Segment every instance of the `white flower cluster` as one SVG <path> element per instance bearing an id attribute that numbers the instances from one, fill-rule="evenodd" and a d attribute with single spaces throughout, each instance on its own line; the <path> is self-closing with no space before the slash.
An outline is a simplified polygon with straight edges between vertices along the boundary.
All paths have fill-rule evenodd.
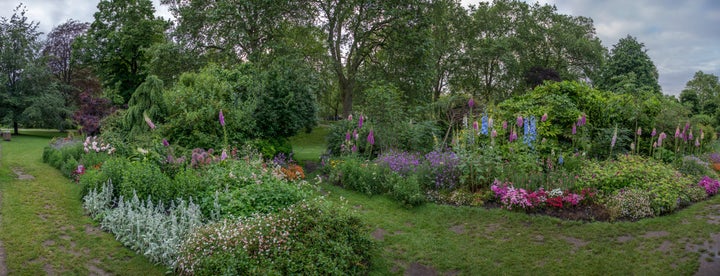
<path id="1" fill-rule="evenodd" d="M 563 196 L 563 191 L 559 188 L 555 188 L 548 193 L 549 197 L 554 197 Z"/>
<path id="2" fill-rule="evenodd" d="M 94 136 L 88 136 L 85 140 L 83 144 L 85 153 L 94 152 L 98 153 L 102 152 L 106 152 L 110 155 L 114 153 L 116 149 L 109 144 L 107 144 L 103 143 L 100 137 Z"/>

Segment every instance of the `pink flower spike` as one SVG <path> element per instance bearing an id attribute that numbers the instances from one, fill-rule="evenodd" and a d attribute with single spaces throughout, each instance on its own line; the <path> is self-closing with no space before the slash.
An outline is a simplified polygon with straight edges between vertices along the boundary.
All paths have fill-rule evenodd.
<path id="1" fill-rule="evenodd" d="M 168 143 L 167 139 L 163 139 L 162 142 L 163 146 L 168 147 L 169 145 L 169 141 Z"/>
<path id="2" fill-rule="evenodd" d="M 374 131 L 371 129 L 368 135 L 367 140 L 367 141 L 370 145 L 374 145 L 375 141 L 374 136 Z"/>
<path id="3" fill-rule="evenodd" d="M 575 123 L 572 125 L 571 134 L 574 135 L 575 135 L 577 130 L 577 127 Z"/>
<path id="4" fill-rule="evenodd" d="M 497 132 L 494 128 L 491 133 L 491 137 L 494 138 L 497 136 Z"/>
<path id="5" fill-rule="evenodd" d="M 353 119 L 353 118 L 352 114 L 349 114 L 348 119 L 348 121 L 352 121 Z"/>
<path id="6" fill-rule="evenodd" d="M 146 113 L 143 113 L 144 119 L 148 125 L 153 131 L 156 127 L 149 117 L 148 117 Z"/>
<path id="7" fill-rule="evenodd" d="M 507 129 L 508 125 L 507 121 L 504 120 L 502 123 L 502 127 L 505 131 Z"/>
<path id="8" fill-rule="evenodd" d="M 474 130 L 476 130 L 476 132 L 479 128 L 478 122 L 476 120 L 475 122 L 474 120 L 473 125 Z"/>
<path id="9" fill-rule="evenodd" d="M 222 110 L 222 108 L 219 112 L 219 123 L 222 125 L 220 126 L 225 126 L 225 120 Z"/>
<path id="10" fill-rule="evenodd" d="M 637 130 L 637 134 L 639 137 L 642 133 L 642 128 L 640 127 L 639 126 Z"/>
<path id="11" fill-rule="evenodd" d="M 656 134 L 656 128 L 653 128 L 653 129 L 651 133 L 651 137 L 654 137 Z"/>
<path id="12" fill-rule="evenodd" d="M 227 159 L 228 157 L 227 153 L 225 149 L 224 148 L 221 154 L 220 160 L 223 161 Z"/>
<path id="13" fill-rule="evenodd" d="M 475 102 L 473 98 L 471 97 L 468 102 L 468 106 L 471 108 L 473 108 L 475 106 Z"/>
<path id="14" fill-rule="evenodd" d="M 675 136 L 673 137 L 678 138 L 680 137 L 680 131 L 679 127 L 680 126 L 676 127 Z"/>
<path id="15" fill-rule="evenodd" d="M 362 128 L 362 127 L 364 120 L 362 114 L 360 117 L 359 115 L 358 125 L 358 129 Z"/>
<path id="16" fill-rule="evenodd" d="M 348 130 L 346 133 L 345 139 L 346 141 L 350 141 L 351 139 L 351 134 Z"/>
<path id="17" fill-rule="evenodd" d="M 548 117 L 548 114 L 546 113 L 544 113 L 541 118 L 541 122 L 543 122 L 547 121 Z"/>
<path id="18" fill-rule="evenodd" d="M 657 148 L 658 144 L 656 140 L 654 143 L 653 141 L 653 148 Z"/>
<path id="19" fill-rule="evenodd" d="M 699 138 L 698 140 L 696 137 L 695 142 L 695 146 L 698 147 L 700 146 Z"/>

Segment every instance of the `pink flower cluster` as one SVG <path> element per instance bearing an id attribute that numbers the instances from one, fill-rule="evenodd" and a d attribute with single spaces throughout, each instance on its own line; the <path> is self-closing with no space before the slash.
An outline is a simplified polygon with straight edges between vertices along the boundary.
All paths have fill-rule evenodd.
<path id="1" fill-rule="evenodd" d="M 707 176 L 705 176 L 699 181 L 698 185 L 704 188 L 707 194 L 709 195 L 713 195 L 717 193 L 720 188 L 720 181 L 711 178 Z"/>
<path id="2" fill-rule="evenodd" d="M 594 196 L 594 192 L 587 190 L 583 190 L 581 194 L 576 194 L 568 191 L 562 192 L 559 188 L 548 193 L 542 188 L 532 192 L 526 190 L 521 188 L 516 188 L 509 182 L 503 183 L 496 179 L 491 188 L 495 195 L 500 201 L 504 208 L 510 210 L 516 207 L 523 209 L 539 208 L 545 206 L 560 208 L 564 206 L 576 206 L 582 203 L 583 200 Z"/>
<path id="3" fill-rule="evenodd" d="M 100 138 L 101 137 L 93 136 L 88 136 L 85 140 L 83 144 L 83 146 L 85 153 L 94 152 L 98 153 L 102 152 L 106 152 L 110 155 L 114 153 L 116 149 L 109 144 L 104 144 Z"/>

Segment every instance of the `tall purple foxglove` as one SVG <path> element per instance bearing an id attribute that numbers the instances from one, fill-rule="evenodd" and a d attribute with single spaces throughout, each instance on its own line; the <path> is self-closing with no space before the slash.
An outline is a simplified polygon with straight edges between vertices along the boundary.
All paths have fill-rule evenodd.
<path id="1" fill-rule="evenodd" d="M 651 137 L 654 137 L 656 134 L 656 128 L 653 128 L 653 129 L 651 133 Z"/>
<path id="2" fill-rule="evenodd" d="M 348 119 L 348 121 L 352 121 L 353 119 L 353 118 L 352 114 L 349 114 Z"/>
<path id="3" fill-rule="evenodd" d="M 219 122 L 224 128 L 225 124 L 225 118 L 223 114 L 222 109 L 219 112 Z"/>
<path id="4" fill-rule="evenodd" d="M 522 116 L 518 116 L 516 120 L 516 123 L 518 127 L 523 127 L 523 118 Z"/>
<path id="5" fill-rule="evenodd" d="M 691 142 L 694 138 L 694 137 L 691 131 L 690 133 L 689 131 L 688 136 L 688 138 Z"/>
<path id="6" fill-rule="evenodd" d="M 357 129 L 353 130 L 353 137 L 356 141 L 357 140 L 359 139 L 359 135 Z"/>
<path id="7" fill-rule="evenodd" d="M 358 125 L 358 129 L 361 129 L 363 124 L 364 120 L 362 115 L 359 116 Z"/>
<path id="8" fill-rule="evenodd" d="M 225 149 L 224 148 L 221 154 L 220 159 L 222 161 L 223 161 L 227 159 L 228 157 L 227 153 Z"/>
<path id="9" fill-rule="evenodd" d="M 543 122 L 547 121 L 548 117 L 548 114 L 546 113 L 544 113 L 541 118 L 541 122 Z"/>
<path id="10" fill-rule="evenodd" d="M 507 129 L 508 125 L 507 121 L 504 120 L 502 123 L 502 127 L 505 131 Z"/>
<path id="11" fill-rule="evenodd" d="M 351 134 L 348 130 L 346 133 L 345 139 L 346 141 L 350 141 L 351 139 Z"/>
<path id="12" fill-rule="evenodd" d="M 516 134 L 514 130 L 512 131 L 511 132 L 511 133 L 509 137 L 509 142 L 512 142 L 516 140 L 517 138 L 517 132 Z"/>
<path id="13" fill-rule="evenodd" d="M 163 139 L 162 142 L 163 146 L 168 147 L 169 145 L 169 143 L 167 139 Z"/>
<path id="14" fill-rule="evenodd" d="M 374 145 L 375 141 L 374 136 L 374 132 L 372 128 L 369 133 L 367 138 L 367 142 L 371 145 Z"/>
<path id="15" fill-rule="evenodd" d="M 156 127 L 152 121 L 151 120 L 146 113 L 143 113 L 143 116 L 145 121 L 149 127 L 150 127 L 153 131 Z"/>
<path id="16" fill-rule="evenodd" d="M 479 130 L 479 126 L 478 121 L 474 121 L 473 124 L 473 128 L 475 131 Z"/>
<path id="17" fill-rule="evenodd" d="M 497 136 L 497 132 L 494 128 L 491 133 L 491 137 L 494 138 Z"/>
<path id="18" fill-rule="evenodd" d="M 475 102 L 473 98 L 471 97 L 468 102 L 468 106 L 471 108 L 473 108 L 475 106 Z"/>
<path id="19" fill-rule="evenodd" d="M 571 134 L 574 135 L 575 135 L 577 130 L 577 127 L 575 123 L 572 125 Z"/>
<path id="20" fill-rule="evenodd" d="M 678 138 L 680 137 L 680 131 L 679 126 L 676 127 L 675 136 L 673 137 Z"/>

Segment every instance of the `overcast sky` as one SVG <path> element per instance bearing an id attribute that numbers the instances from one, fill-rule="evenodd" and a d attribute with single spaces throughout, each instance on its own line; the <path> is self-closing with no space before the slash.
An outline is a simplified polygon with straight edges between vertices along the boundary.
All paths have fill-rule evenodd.
<path id="1" fill-rule="evenodd" d="M 539 3 L 555 5 L 560 13 L 593 18 L 598 37 L 609 50 L 621 38 L 629 34 L 637 38 L 639 42 L 644 43 L 649 54 L 659 71 L 661 85 L 665 94 L 677 95 L 685 87 L 685 83 L 699 70 L 720 76 L 720 0 L 692 0 L 686 1 L 664 0 L 544 0 Z M 47 33 L 54 27 L 70 19 L 74 19 L 85 22 L 92 22 L 98 0 L 26 0 L 22 1 L 27 7 L 27 15 L 30 20 L 40 22 L 40 31 Z M 9 17 L 20 1 L 16 0 L 0 0 L 0 16 Z M 152 0 L 159 16 L 171 18 L 166 8 L 159 5 L 159 0 Z M 461 0 L 465 5 L 477 3 L 477 0 Z"/>

